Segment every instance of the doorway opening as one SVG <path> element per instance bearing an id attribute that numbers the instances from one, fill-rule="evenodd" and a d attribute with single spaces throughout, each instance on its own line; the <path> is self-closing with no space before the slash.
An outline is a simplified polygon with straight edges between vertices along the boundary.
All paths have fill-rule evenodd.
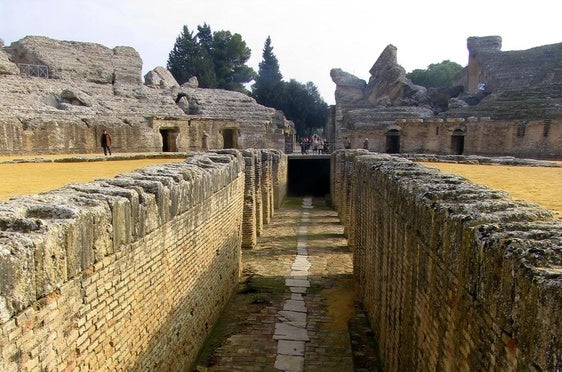
<path id="1" fill-rule="evenodd" d="M 451 150 L 452 154 L 457 155 L 462 155 L 464 151 L 464 139 L 465 133 L 460 129 L 455 129 L 452 134 L 451 139 Z"/>
<path id="2" fill-rule="evenodd" d="M 176 128 L 161 128 L 159 131 L 162 137 L 162 152 L 178 152 L 176 140 L 179 134 L 179 128 L 175 127 Z"/>
<path id="3" fill-rule="evenodd" d="M 386 140 L 385 149 L 386 153 L 390 153 L 391 154 L 400 152 L 400 132 L 395 129 L 391 129 L 393 130 L 389 130 L 386 134 Z"/>
<path id="4" fill-rule="evenodd" d="M 234 128 L 226 128 L 222 130 L 223 140 L 223 148 L 226 149 L 233 149 L 238 148 L 238 129 Z"/>

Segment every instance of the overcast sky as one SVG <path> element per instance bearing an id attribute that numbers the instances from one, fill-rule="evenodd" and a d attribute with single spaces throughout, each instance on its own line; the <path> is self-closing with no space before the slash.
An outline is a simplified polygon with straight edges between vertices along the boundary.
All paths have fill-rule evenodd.
<path id="1" fill-rule="evenodd" d="M 560 24 L 560 5 L 554 0 L 515 1 L 481 0 L 462 1 L 430 0 L 377 1 L 372 0 L 102 0 L 0 0 L 0 37 L 7 45 L 28 35 L 40 35 L 56 39 L 93 42 L 112 48 L 119 45 L 133 46 L 143 59 L 143 74 L 157 66 L 166 66 L 168 56 L 184 24 L 192 31 L 206 22 L 213 31 L 226 30 L 240 34 L 253 53 L 248 64 L 257 71 L 266 37 L 271 36 L 274 53 L 278 59 L 284 80 L 294 79 L 302 83 L 313 81 L 328 104 L 334 104 L 335 85 L 328 74 L 332 68 L 340 68 L 364 80 L 369 80 L 369 70 L 387 45 L 392 44 L 398 48 L 398 63 L 408 71 L 448 59 L 465 66 L 468 60 L 466 40 L 469 36 L 500 35 L 503 40 L 502 50 L 520 50 L 542 45 L 562 42 L 562 28 Z"/>

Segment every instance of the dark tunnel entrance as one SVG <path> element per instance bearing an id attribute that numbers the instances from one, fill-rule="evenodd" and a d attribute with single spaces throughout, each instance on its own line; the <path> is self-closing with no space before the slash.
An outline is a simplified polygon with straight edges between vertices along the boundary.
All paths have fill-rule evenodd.
<path id="1" fill-rule="evenodd" d="M 330 193 L 330 156 L 296 156 L 288 158 L 288 196 L 324 196 Z"/>

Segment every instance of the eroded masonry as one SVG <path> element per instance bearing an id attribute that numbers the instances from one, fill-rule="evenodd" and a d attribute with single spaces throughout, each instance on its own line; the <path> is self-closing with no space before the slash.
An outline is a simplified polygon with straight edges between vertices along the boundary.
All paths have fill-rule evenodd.
<path id="1" fill-rule="evenodd" d="M 192 364 L 239 278 L 242 248 L 254 248 L 258 236 L 284 198 L 287 190 L 287 158 L 276 150 L 223 150 L 190 155 L 184 162 L 155 166 L 107 180 L 69 186 L 41 195 L 15 198 L 0 204 L 0 342 L 2 371 L 69 368 L 179 370 Z M 353 150 L 336 152 L 331 159 L 331 193 L 353 252 L 353 264 L 361 303 L 369 318 L 385 370 L 489 370 L 556 370 L 561 367 L 562 291 L 562 223 L 554 214 L 533 204 L 512 199 L 507 195 L 395 156 Z"/>
<path id="2" fill-rule="evenodd" d="M 0 204 L 0 351 L 0 369 L 6 371 L 68 368 L 75 369 L 180 370 L 192 362 L 239 279 L 241 248 L 253 248 L 264 223 L 268 222 L 277 203 L 285 197 L 286 161 L 279 151 L 251 150 L 242 152 L 225 150 L 221 152 L 193 155 L 184 162 L 146 168 L 141 171 L 87 184 L 71 186 L 38 196 L 15 198 Z"/>
<path id="3" fill-rule="evenodd" d="M 141 82 L 141 60 L 136 50 L 126 47 L 107 48 L 98 44 L 58 41 L 41 37 L 28 37 L 0 49 L 0 153 L 5 154 L 100 153 L 98 140 L 103 128 L 112 132 L 114 152 L 187 152 L 186 161 L 150 167 L 110 179 L 71 185 L 47 193 L 0 202 L 0 370 L 183 370 L 191 365 L 240 278 L 241 249 L 251 249 L 288 192 L 289 157 L 295 146 L 294 125 L 280 113 L 238 93 L 198 88 L 196 78 L 180 87 L 167 70 L 156 67 Z M 424 167 L 403 157 L 360 150 L 345 150 L 330 155 L 330 196 L 339 214 L 353 252 L 354 268 L 361 302 L 369 318 L 385 370 L 535 370 L 556 371 L 562 369 L 562 222 L 553 214 L 530 203 L 513 201 L 509 196 Z M 331 73 L 336 86 L 336 102 L 325 134 L 337 149 L 346 135 L 357 148 L 369 135 L 369 150 L 377 152 L 500 155 L 562 158 L 561 43 L 521 52 L 500 52 L 501 38 L 469 38 L 469 65 L 463 73 L 466 95 L 426 91 L 404 79 L 404 71 L 396 62 L 396 49 L 390 45 L 373 67 L 369 83 L 335 68 Z M 524 84 L 509 71 L 524 70 Z M 483 79 L 487 87 L 477 90 Z"/>
<path id="4" fill-rule="evenodd" d="M 224 90 L 199 88 L 196 77 L 180 86 L 168 70 L 162 67 L 155 67 L 142 78 L 142 61 L 136 49 L 122 46 L 111 49 L 99 44 L 56 40 L 39 36 L 28 36 L 6 47 L 0 43 L 0 154 L 92 153 L 101 151 L 99 139 L 104 128 L 112 135 L 114 152 L 179 152 L 229 148 L 272 148 L 284 151 L 293 147 L 295 132 L 293 123 L 285 118 L 282 112 L 258 104 L 245 94 Z"/>

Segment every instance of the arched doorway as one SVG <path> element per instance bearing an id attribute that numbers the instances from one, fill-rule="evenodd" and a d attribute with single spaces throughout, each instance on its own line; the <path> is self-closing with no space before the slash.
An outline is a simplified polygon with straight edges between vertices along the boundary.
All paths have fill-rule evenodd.
<path id="1" fill-rule="evenodd" d="M 235 128 L 226 128 L 222 130 L 223 140 L 223 148 L 225 149 L 229 149 L 233 148 L 234 149 L 238 147 L 238 130 Z"/>
<path id="2" fill-rule="evenodd" d="M 385 152 L 388 153 L 399 153 L 400 151 L 400 131 L 395 129 L 391 129 L 385 134 L 386 136 Z"/>
<path id="3" fill-rule="evenodd" d="M 455 129 L 452 134 L 451 139 L 451 153 L 455 155 L 462 155 L 464 151 L 464 139 L 465 133 L 460 129 Z"/>
<path id="4" fill-rule="evenodd" d="M 175 127 L 173 128 L 160 128 L 159 131 L 162 137 L 162 152 L 178 152 L 176 141 L 179 134 L 179 128 Z"/>

